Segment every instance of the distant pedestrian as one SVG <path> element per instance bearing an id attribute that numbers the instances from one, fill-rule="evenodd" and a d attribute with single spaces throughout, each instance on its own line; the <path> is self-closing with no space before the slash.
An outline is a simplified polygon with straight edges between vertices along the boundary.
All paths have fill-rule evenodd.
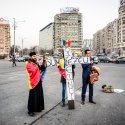
<path id="1" fill-rule="evenodd" d="M 83 57 L 84 64 L 83 62 L 82 66 L 83 70 L 82 75 L 82 89 L 81 100 L 83 101 L 80 103 L 84 105 L 85 104 L 85 100 L 86 92 L 88 84 L 89 84 L 89 102 L 93 104 L 95 104 L 97 103 L 93 101 L 93 85 L 95 84 L 91 84 L 90 81 L 90 77 L 91 71 L 93 64 L 93 58 L 91 58 L 91 51 L 87 49 L 86 51 L 85 49 L 85 57 Z"/>
<path id="2" fill-rule="evenodd" d="M 28 108 L 28 113 L 30 116 L 34 116 L 34 112 L 42 112 L 40 111 L 44 110 L 44 100 L 43 89 L 41 79 L 41 71 L 40 71 L 42 66 L 39 66 L 37 62 L 37 57 L 35 52 L 32 52 L 29 54 L 30 58 L 26 63 L 26 69 L 28 74 L 29 90 Z"/>
<path id="3" fill-rule="evenodd" d="M 12 58 L 12 67 L 16 66 L 16 62 L 15 55 L 13 55 Z"/>

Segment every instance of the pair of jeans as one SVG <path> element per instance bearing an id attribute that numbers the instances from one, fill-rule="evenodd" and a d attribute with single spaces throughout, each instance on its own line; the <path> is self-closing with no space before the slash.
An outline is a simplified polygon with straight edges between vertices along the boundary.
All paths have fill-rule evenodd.
<path id="1" fill-rule="evenodd" d="M 65 80 L 63 81 L 62 82 L 62 102 L 65 103 L 65 99 L 66 91 L 66 80 Z"/>
<path id="2" fill-rule="evenodd" d="M 82 92 L 81 97 L 82 95 L 82 101 L 85 101 L 85 97 L 88 84 L 89 84 L 89 99 L 90 101 L 93 100 L 93 84 L 88 83 L 88 79 L 84 79 L 83 77 L 83 81 Z"/>

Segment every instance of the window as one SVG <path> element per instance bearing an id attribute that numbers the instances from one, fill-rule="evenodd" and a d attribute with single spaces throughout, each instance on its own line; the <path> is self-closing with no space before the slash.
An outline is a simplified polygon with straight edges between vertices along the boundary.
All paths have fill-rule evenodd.
<path id="1" fill-rule="evenodd" d="M 123 20 L 123 24 L 125 24 L 125 20 Z"/>

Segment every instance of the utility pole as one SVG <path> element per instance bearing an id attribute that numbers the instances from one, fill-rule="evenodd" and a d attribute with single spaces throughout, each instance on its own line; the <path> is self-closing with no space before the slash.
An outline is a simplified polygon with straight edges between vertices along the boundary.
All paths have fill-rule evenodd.
<path id="1" fill-rule="evenodd" d="M 15 18 L 13 18 L 14 20 L 14 51 L 13 55 L 15 56 L 15 27 L 16 29 L 15 22 Z"/>
<path id="2" fill-rule="evenodd" d="M 22 40 L 22 58 L 23 56 L 23 38 Z"/>
<path id="3" fill-rule="evenodd" d="M 21 22 L 26 22 L 24 21 L 15 21 L 15 18 L 12 19 L 14 19 L 13 23 L 14 31 L 14 51 L 13 55 L 15 56 L 15 39 L 16 27 L 16 23 Z"/>

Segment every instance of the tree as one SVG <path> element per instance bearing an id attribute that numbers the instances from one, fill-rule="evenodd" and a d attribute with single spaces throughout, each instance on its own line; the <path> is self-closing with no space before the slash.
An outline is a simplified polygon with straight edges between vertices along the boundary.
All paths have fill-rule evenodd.
<path id="1" fill-rule="evenodd" d="M 30 54 L 29 53 L 29 49 L 28 48 L 24 48 L 23 50 L 23 54 L 26 55 Z"/>
<path id="2" fill-rule="evenodd" d="M 14 46 L 13 44 L 10 48 L 10 54 L 8 55 L 12 55 L 10 56 L 14 55 Z M 15 53 L 19 53 L 19 52 L 21 49 L 21 47 L 19 46 L 15 46 Z"/>

